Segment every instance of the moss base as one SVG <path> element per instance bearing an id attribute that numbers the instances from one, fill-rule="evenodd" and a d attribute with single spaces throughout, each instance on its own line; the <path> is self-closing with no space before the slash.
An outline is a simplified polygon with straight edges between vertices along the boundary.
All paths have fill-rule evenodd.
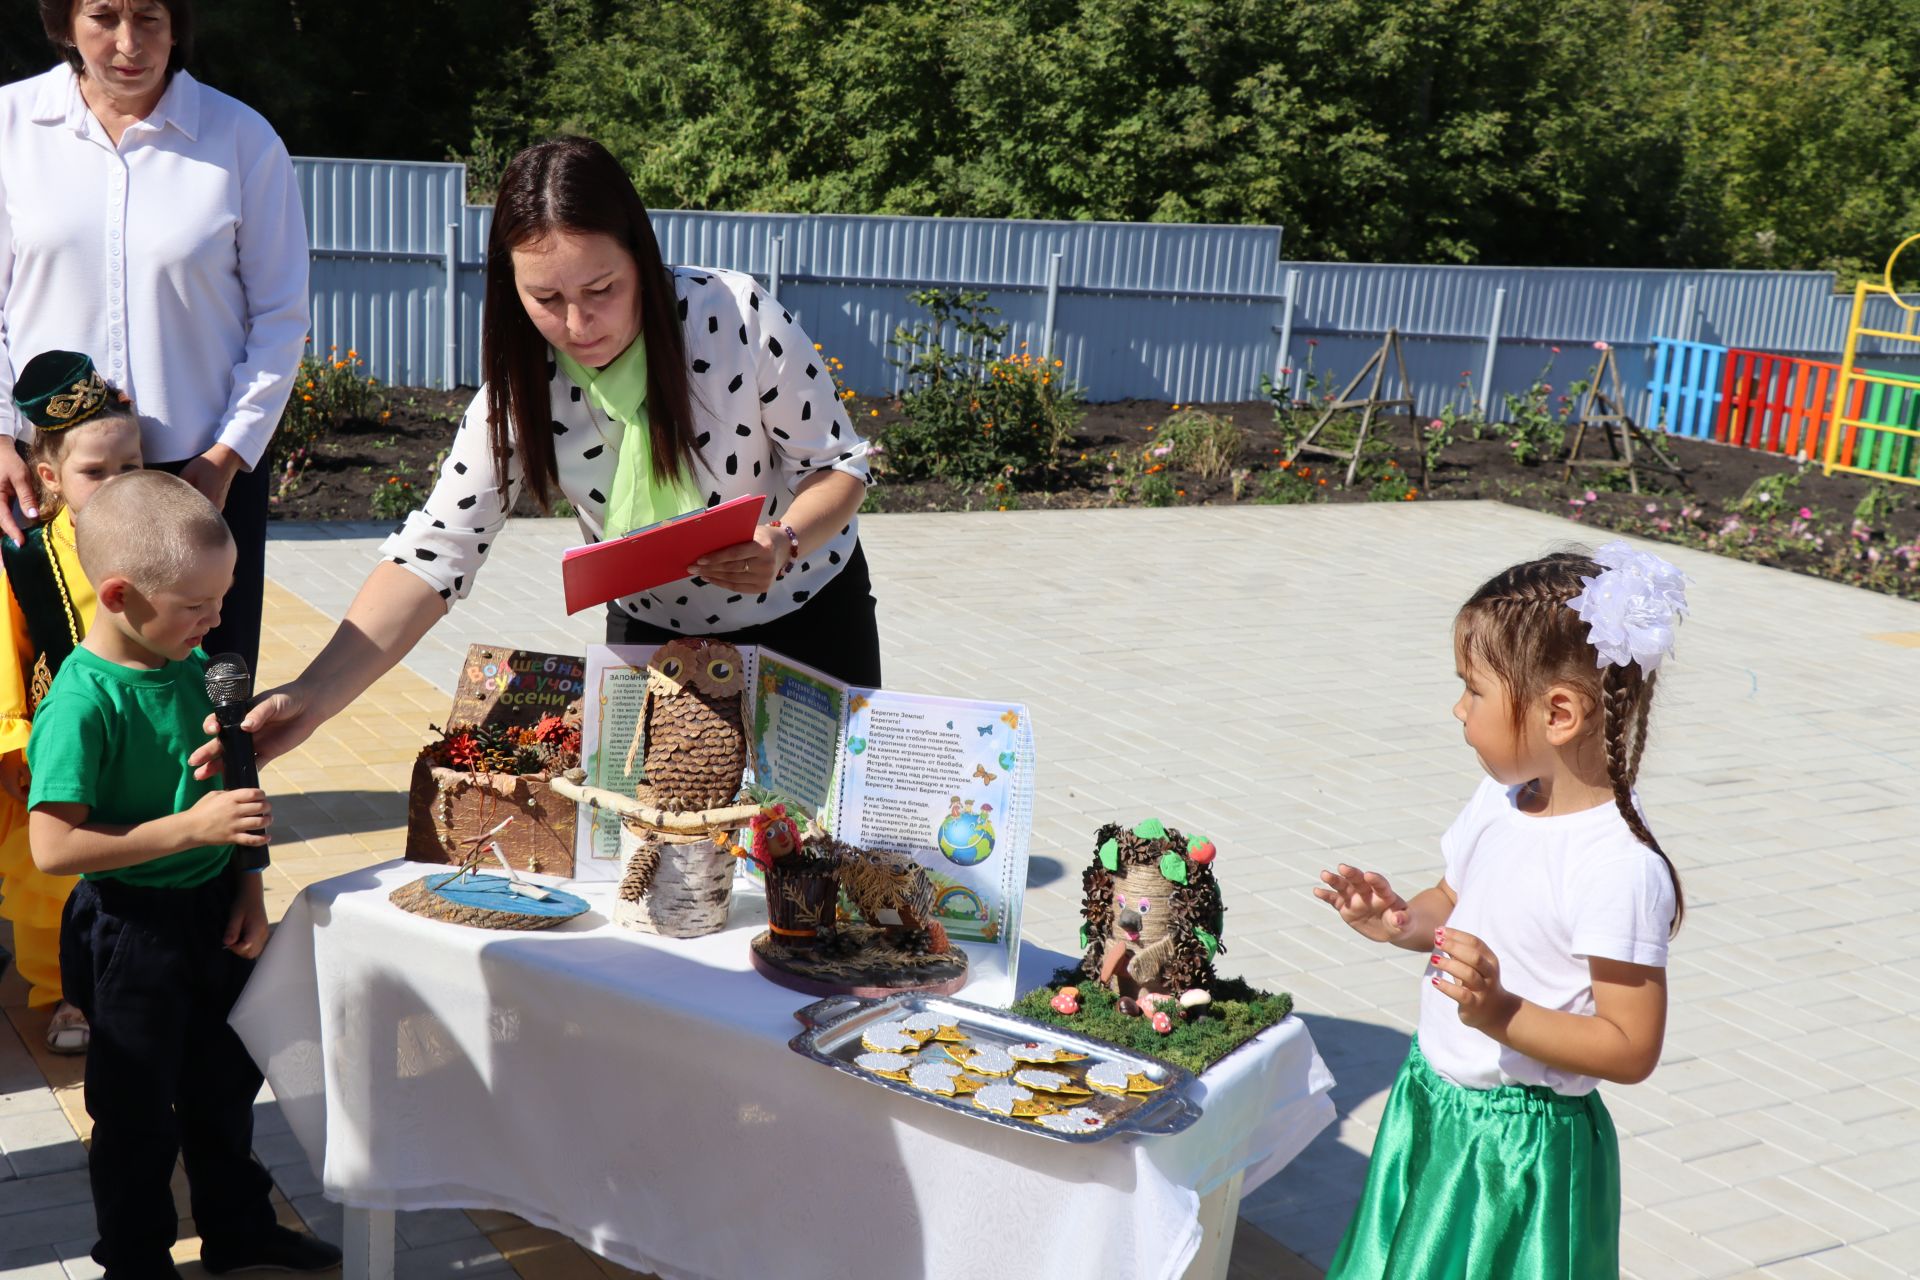
<path id="1" fill-rule="evenodd" d="M 1217 980 L 1212 987 L 1213 1002 L 1201 1018 L 1175 1019 L 1174 1029 L 1164 1036 L 1154 1030 L 1148 1017 L 1121 1015 L 1115 997 L 1076 967 L 1057 970 L 1049 985 L 1029 993 L 1013 1004 L 1013 1013 L 1087 1034 L 1138 1052 L 1166 1059 L 1199 1074 L 1290 1014 L 1294 1004 L 1290 994 L 1259 991 L 1238 978 Z M 1055 1012 L 1050 1003 L 1060 987 L 1071 985 L 1080 989 L 1080 1011 L 1070 1016 Z"/>

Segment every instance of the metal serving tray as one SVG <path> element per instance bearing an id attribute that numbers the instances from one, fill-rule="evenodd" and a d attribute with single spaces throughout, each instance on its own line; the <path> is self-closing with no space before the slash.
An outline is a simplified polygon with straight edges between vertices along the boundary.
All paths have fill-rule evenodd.
<path id="1" fill-rule="evenodd" d="M 1121 1134 L 1166 1135 L 1185 1130 L 1201 1116 L 1197 1077 L 1182 1067 L 1052 1025 L 958 999 L 919 993 L 903 993 L 878 1000 L 834 995 L 796 1011 L 795 1016 L 806 1029 L 789 1042 L 795 1052 L 884 1089 L 981 1120 L 1042 1137 L 1070 1143 L 1095 1143 Z M 867 1027 L 925 1012 L 949 1019 L 974 1043 L 1003 1047 L 1042 1040 L 1089 1056 L 1086 1063 L 1047 1068 L 1067 1072 L 1102 1061 L 1118 1062 L 1164 1085 L 1157 1092 L 1119 1097 L 1099 1092 L 1069 1105 L 1089 1107 L 1110 1119 L 1101 1129 L 1082 1133 L 1060 1133 L 1020 1118 L 998 1115 L 975 1106 L 969 1097 L 947 1097 L 919 1090 L 906 1083 L 879 1077 L 857 1066 L 852 1059 L 864 1052 L 860 1038 Z M 936 1052 L 931 1043 L 922 1053 Z"/>

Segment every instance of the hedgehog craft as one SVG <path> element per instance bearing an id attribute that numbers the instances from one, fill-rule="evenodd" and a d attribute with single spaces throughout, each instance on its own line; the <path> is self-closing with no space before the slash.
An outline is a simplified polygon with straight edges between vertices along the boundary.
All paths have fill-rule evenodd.
<path id="1" fill-rule="evenodd" d="M 1129 830 L 1113 823 L 1100 828 L 1095 859 L 1083 875 L 1082 970 L 1114 993 L 1124 1014 L 1152 1013 L 1158 1005 L 1178 1000 L 1181 1010 L 1192 1011 L 1210 1004 L 1214 956 L 1222 951 L 1224 904 L 1212 867 L 1215 846 L 1200 837 L 1190 838 L 1149 818 Z"/>

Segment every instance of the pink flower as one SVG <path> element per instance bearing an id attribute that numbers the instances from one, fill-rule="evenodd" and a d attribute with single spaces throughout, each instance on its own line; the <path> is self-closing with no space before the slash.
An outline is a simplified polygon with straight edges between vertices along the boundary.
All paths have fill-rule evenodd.
<path id="1" fill-rule="evenodd" d="M 1659 508 L 1657 503 L 1650 502 L 1646 504 L 1644 509 L 1647 514 L 1653 514 L 1657 512 Z"/>
<path id="2" fill-rule="evenodd" d="M 1438 418 L 1433 418 L 1430 423 L 1430 429 L 1438 431 L 1444 429 L 1444 421 Z"/>
<path id="3" fill-rule="evenodd" d="M 1551 353 L 1555 355 L 1561 354 L 1561 348 L 1557 346 L 1554 346 L 1550 348 Z"/>
<path id="4" fill-rule="evenodd" d="M 1290 375 L 1295 371 L 1289 367 L 1284 367 L 1279 371 L 1282 376 Z"/>
<path id="5" fill-rule="evenodd" d="M 1814 514 L 1810 508 L 1803 506 L 1798 513 L 1799 517 L 1804 520 L 1812 518 Z"/>
<path id="6" fill-rule="evenodd" d="M 1604 341 L 1597 340 L 1592 345 L 1594 350 L 1602 351 L 1606 351 L 1610 349 L 1610 344 Z"/>
<path id="7" fill-rule="evenodd" d="M 1167 456 L 1171 451 L 1171 447 L 1163 445 L 1155 448 L 1151 451 L 1153 456 L 1157 458 Z"/>
<path id="8" fill-rule="evenodd" d="M 1588 490 L 1584 495 L 1585 501 L 1590 502 L 1597 501 L 1597 493 L 1592 490 Z"/>
<path id="9" fill-rule="evenodd" d="M 1318 344 L 1317 340 L 1309 339 L 1307 343 L 1308 347 L 1316 347 Z"/>

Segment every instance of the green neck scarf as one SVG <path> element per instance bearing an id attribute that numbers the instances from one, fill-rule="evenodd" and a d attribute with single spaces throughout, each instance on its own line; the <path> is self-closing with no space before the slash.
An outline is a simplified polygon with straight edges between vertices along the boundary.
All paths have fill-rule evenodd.
<path id="1" fill-rule="evenodd" d="M 555 354 L 561 367 L 600 412 L 623 428 L 602 537 L 611 539 L 699 508 L 703 501 L 684 470 L 665 483 L 654 475 L 647 404 L 648 368 L 645 343 L 638 337 L 604 369 L 590 369 L 556 348 Z"/>

